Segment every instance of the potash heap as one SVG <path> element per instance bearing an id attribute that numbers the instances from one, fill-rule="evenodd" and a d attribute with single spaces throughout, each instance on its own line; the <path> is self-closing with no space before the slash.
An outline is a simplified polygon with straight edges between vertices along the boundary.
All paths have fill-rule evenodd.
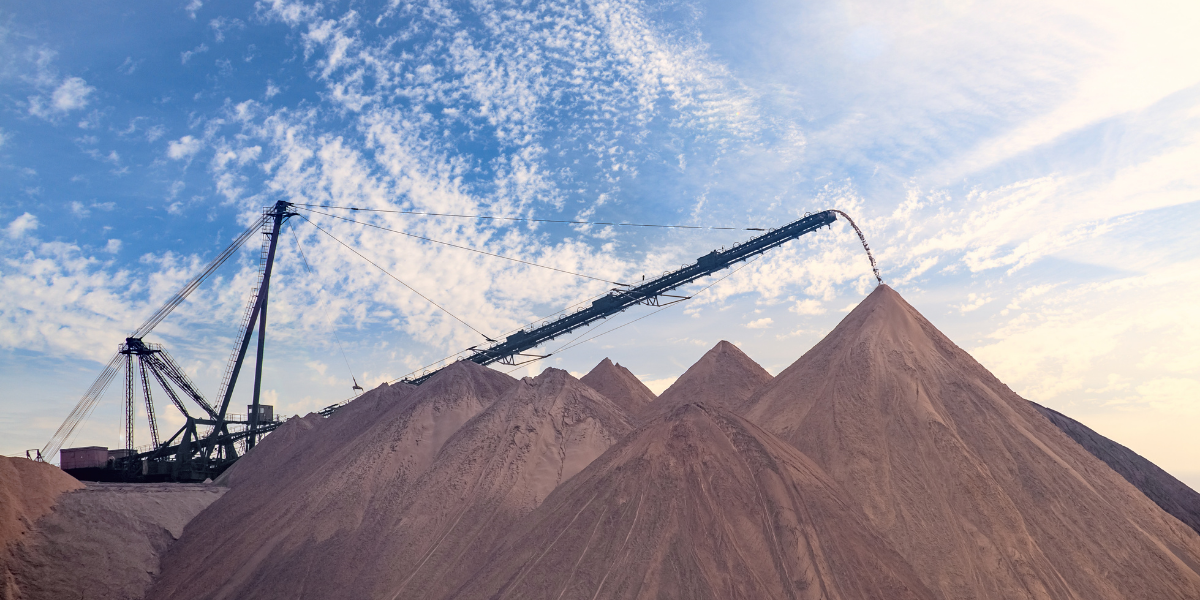
<path id="1" fill-rule="evenodd" d="M 815 347 L 774 378 L 732 344 L 721 341 L 658 398 L 626 369 L 606 359 L 580 380 L 555 368 L 521 381 L 470 362 L 458 362 L 419 387 L 382 385 L 325 419 L 315 415 L 290 420 L 220 478 L 229 491 L 194 518 L 167 552 L 145 597 L 158 599 L 313 598 L 416 599 L 566 598 L 1057 599 L 1200 599 L 1200 535 L 1179 519 L 1200 521 L 1200 497 L 1144 459 L 1066 418 L 1019 398 L 888 287 L 880 286 Z"/>

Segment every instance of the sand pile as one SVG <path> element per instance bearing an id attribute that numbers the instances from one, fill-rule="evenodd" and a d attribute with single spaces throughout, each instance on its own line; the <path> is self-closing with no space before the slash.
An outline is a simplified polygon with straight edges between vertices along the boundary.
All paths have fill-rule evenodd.
<path id="1" fill-rule="evenodd" d="M 1073 441 L 938 331 L 888 286 L 880 286 L 826 337 L 751 400 L 743 414 L 801 450 L 847 490 L 879 532 L 905 557 L 928 587 L 943 598 L 1075 598 L 1079 599 L 1200 598 L 1200 536 L 1166 513 L 1108 467 Z"/>
<path id="2" fill-rule="evenodd" d="M 39 519 L 24 540 L 12 547 L 8 566 L 12 574 L 7 587 L 0 582 L 0 598 L 7 600 L 56 600 L 61 599 L 120 600 L 141 598 L 152 579 L 159 571 L 159 557 L 174 543 L 190 520 L 225 492 L 224 487 L 201 484 L 123 484 L 89 483 L 86 488 L 61 495 L 52 512 Z"/>
<path id="3" fill-rule="evenodd" d="M 189 525 L 181 541 L 164 562 L 164 572 L 151 595 L 156 598 L 236 598 L 357 597 L 423 597 L 458 585 L 453 578 L 468 575 L 506 525 L 533 509 L 559 482 L 575 473 L 631 428 L 624 409 L 562 371 L 552 370 L 522 382 L 473 363 L 460 362 L 397 399 L 355 407 L 361 399 L 340 410 L 327 422 L 295 427 L 295 442 L 263 443 L 246 457 L 272 451 L 291 452 L 297 441 L 322 440 L 288 460 L 260 457 L 259 465 L 282 464 L 276 472 L 235 472 L 231 491 Z M 341 437 L 328 435 L 335 426 L 345 432 Z M 326 459 L 300 458 L 305 454 L 324 455 Z M 211 573 L 221 573 L 216 586 Z"/>
<path id="4" fill-rule="evenodd" d="M 8 600 L 10 595 L 15 594 L 15 583 L 11 571 L 13 558 L 10 553 L 27 535 L 38 519 L 51 511 L 62 493 L 84 487 L 81 483 L 54 465 L 32 461 L 27 459 L 0 456 L 0 598 Z"/>
<path id="5" fill-rule="evenodd" d="M 934 598 L 895 551 L 868 527 L 860 510 L 844 500 L 842 490 L 807 458 L 782 441 L 728 412 L 691 404 L 651 421 L 561 486 L 493 552 L 493 559 L 455 598 L 600 598 L 740 598 L 885 599 Z"/>
<path id="6" fill-rule="evenodd" d="M 763 368 L 730 342 L 720 341 L 694 364 L 667 389 L 652 406 L 647 415 L 663 414 L 688 403 L 700 402 L 707 406 L 736 411 L 756 392 L 772 381 L 772 376 Z"/>
<path id="7" fill-rule="evenodd" d="M 338 448 L 349 438 L 357 436 L 378 419 L 380 414 L 397 406 L 416 388 L 406 384 L 390 385 L 385 383 L 365 393 L 327 418 L 313 412 L 304 417 L 290 419 L 259 442 L 255 449 L 237 462 L 218 478 L 217 484 L 235 486 L 244 481 L 273 481 L 277 475 L 312 471 L 322 462 L 331 456 L 331 450 Z"/>
<path id="8" fill-rule="evenodd" d="M 614 364 L 609 358 L 605 358 L 588 373 L 579 380 L 611 400 L 631 414 L 637 414 L 657 398 L 655 394 L 627 369 L 619 364 Z"/>
<path id="9" fill-rule="evenodd" d="M 405 505 L 398 510 L 369 514 L 370 530 L 381 533 L 359 547 L 358 556 L 347 563 L 365 566 L 356 580 L 373 582 L 371 598 L 440 598 L 457 589 L 489 558 L 492 545 L 520 519 L 538 506 L 558 485 L 576 474 L 632 429 L 627 411 L 562 370 L 548 369 L 536 378 L 528 378 L 465 425 L 446 443 L 435 462 L 416 484 Z"/>
<path id="10" fill-rule="evenodd" d="M 38 518 L 49 512 L 62 493 L 84 487 L 80 482 L 53 465 L 20 458 L 0 456 L 0 553 L 10 543 L 18 540 Z"/>
<path id="11" fill-rule="evenodd" d="M 1200 533 L 1200 494 L 1153 463 L 1125 447 L 1095 432 L 1081 423 L 1053 410 L 1033 403 L 1035 407 L 1061 430 L 1095 456 L 1104 462 L 1168 513 L 1174 516 L 1194 530 Z"/>

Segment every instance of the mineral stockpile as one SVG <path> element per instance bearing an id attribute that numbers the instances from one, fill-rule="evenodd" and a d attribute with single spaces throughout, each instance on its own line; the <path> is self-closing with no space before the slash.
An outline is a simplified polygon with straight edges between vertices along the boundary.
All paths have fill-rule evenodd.
<path id="1" fill-rule="evenodd" d="M 616 403 L 631 414 L 638 414 L 657 398 L 655 394 L 627 369 L 619 364 L 614 364 L 610 359 L 605 358 L 587 374 L 582 377 L 580 381 Z"/>
<path id="2" fill-rule="evenodd" d="M 857 508 L 846 502 L 839 487 L 798 451 L 757 427 L 721 409 L 700 404 L 686 404 L 646 424 L 558 489 L 493 554 L 493 561 L 473 577 L 456 598 L 607 598 L 768 599 L 805 598 L 830 600 L 884 598 L 895 600 L 934 598 L 899 555 L 870 528 Z"/>
<path id="3" fill-rule="evenodd" d="M 186 524 L 227 490 L 219 486 L 196 484 L 142 484 L 90 483 L 84 488 L 61 495 L 50 513 L 42 516 L 22 542 L 11 547 L 7 561 L 12 586 L 0 585 L 0 598 L 7 600 L 56 600 L 65 599 L 98 600 L 141 598 L 159 570 L 161 557 L 180 536 Z"/>
<path id="4" fill-rule="evenodd" d="M 688 403 L 701 402 L 710 407 L 731 410 L 739 408 L 756 392 L 772 381 L 772 376 L 763 368 L 730 342 L 721 341 L 706 353 L 668 388 L 645 414 L 661 414 Z"/>
<path id="5" fill-rule="evenodd" d="M 271 436 L 247 455 L 282 453 L 282 458 L 263 456 L 256 467 L 233 475 L 230 491 L 190 523 L 180 541 L 163 560 L 162 574 L 147 597 L 154 598 L 184 598 L 369 597 L 354 580 L 361 572 L 387 569 L 387 556 L 377 556 L 368 564 L 350 564 L 337 558 L 354 554 L 358 546 L 377 534 L 366 527 L 368 515 L 392 512 L 404 506 L 413 485 L 430 466 L 446 441 L 462 426 L 519 383 L 509 376 L 463 361 L 450 367 L 418 388 L 373 390 L 327 419 L 314 419 L 307 431 L 294 431 L 295 439 L 268 447 Z"/>
<path id="6" fill-rule="evenodd" d="M 0 457 L 0 552 L 11 543 L 19 540 L 30 528 L 34 521 L 51 510 L 61 493 L 84 487 L 81 483 L 54 466 L 22 458 Z"/>
<path id="7" fill-rule="evenodd" d="M 295 454 L 272 479 L 281 490 L 271 495 L 249 480 L 250 472 L 236 472 L 229 498 L 195 521 L 151 596 L 157 598 L 419 598 L 442 597 L 453 591 L 488 558 L 491 546 L 511 525 L 534 509 L 552 490 L 596 458 L 632 429 L 626 410 L 561 370 L 549 369 L 537 377 L 518 381 L 470 362 L 460 363 L 400 398 L 365 398 L 369 404 L 393 403 L 392 409 L 364 408 L 295 433 L 294 441 L 320 437 L 328 440 L 314 450 L 339 456 L 319 465 L 320 478 L 305 472 L 314 461 L 304 459 L 287 431 L 283 443 L 262 447 L 263 452 Z M 337 424 L 342 418 L 353 420 L 367 432 L 356 437 L 320 435 L 324 427 L 341 426 L 350 434 L 350 423 Z M 212 586 L 202 575 L 227 567 L 233 571 L 222 585 Z M 338 474 L 354 472 L 356 484 Z M 288 483 L 287 477 L 301 483 L 305 490 Z M 221 552 L 213 552 L 215 542 L 225 544 Z M 246 532 L 229 540 L 230 531 Z"/>
<path id="8" fill-rule="evenodd" d="M 454 364 L 420 386 L 380 386 L 325 418 L 314 415 L 286 422 L 220 478 L 230 491 L 195 518 L 162 561 L 162 573 L 146 597 L 159 599 L 284 598 L 445 599 L 550 598 L 1033 599 L 1200 598 L 1200 535 L 1170 515 L 1081 445 L 1087 437 L 1047 418 L 952 343 L 888 286 L 880 286 L 810 351 L 774 378 L 730 342 L 718 343 L 657 399 L 625 368 L 606 359 L 580 380 L 556 368 L 519 380 L 467 361 Z M 1169 498 L 1188 498 L 1173 487 Z"/>
<path id="9" fill-rule="evenodd" d="M 947 338 L 888 286 L 880 286 L 826 337 L 749 401 L 741 413 L 801 450 L 847 491 L 846 498 L 860 505 L 871 525 L 909 562 L 922 580 L 942 598 L 1075 598 L 1079 599 L 1200 598 L 1200 538 L 1048 421 L 1032 404 L 1018 396 Z"/>

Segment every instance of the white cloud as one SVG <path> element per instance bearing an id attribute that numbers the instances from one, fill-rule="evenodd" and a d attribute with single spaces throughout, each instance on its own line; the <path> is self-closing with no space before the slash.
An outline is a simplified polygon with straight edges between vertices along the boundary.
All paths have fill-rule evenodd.
<path id="1" fill-rule="evenodd" d="M 37 217 L 27 212 L 26 212 L 9 223 L 6 228 L 6 232 L 9 237 L 14 239 L 22 237 L 27 233 L 36 229 L 39 225 Z"/>
<path id="2" fill-rule="evenodd" d="M 788 309 L 792 312 L 801 315 L 819 315 L 824 314 L 826 310 L 820 301 L 813 299 L 806 299 L 804 300 L 796 301 L 794 305 Z"/>
<path id="3" fill-rule="evenodd" d="M 967 296 L 966 301 L 957 306 L 961 315 L 978 309 L 992 301 L 991 297 L 983 294 L 969 293 Z"/>
<path id="4" fill-rule="evenodd" d="M 82 218 L 87 216 L 91 213 L 86 206 L 82 202 L 76 201 L 72 201 L 70 204 L 70 208 L 73 214 L 78 217 Z"/>
<path id="5" fill-rule="evenodd" d="M 95 89 L 88 85 L 81 77 L 69 77 L 52 93 L 52 105 L 55 111 L 66 112 L 83 108 L 88 104 L 87 98 Z"/>
<path id="6" fill-rule="evenodd" d="M 42 96 L 30 96 L 29 101 L 29 114 L 47 119 L 86 107 L 88 103 L 88 97 L 95 91 L 94 87 L 87 85 L 86 81 L 78 77 L 69 77 L 61 82 L 53 91 L 48 103 Z"/>
<path id="7" fill-rule="evenodd" d="M 109 239 L 106 244 L 104 251 L 111 254 L 115 254 L 119 252 L 122 246 L 122 241 L 119 239 Z"/>
<path id="8" fill-rule="evenodd" d="M 187 64 L 194 55 L 207 52 L 209 49 L 207 45 L 202 43 L 191 50 L 181 52 L 181 64 Z"/>
<path id="9" fill-rule="evenodd" d="M 647 386 L 655 395 L 660 395 L 674 383 L 678 378 L 676 375 L 675 377 L 671 377 L 656 379 L 651 379 L 643 380 L 643 384 Z"/>
<path id="10" fill-rule="evenodd" d="M 118 67 L 118 71 L 124 74 L 129 75 L 136 71 L 139 66 L 144 62 L 144 59 L 140 59 L 136 61 L 131 58 L 133 57 L 127 57 L 123 63 Z"/>
<path id="11" fill-rule="evenodd" d="M 745 324 L 745 327 L 753 329 L 765 329 L 771 327 L 773 324 L 773 320 L 770 318 L 763 318 L 752 321 Z"/>
<path id="12" fill-rule="evenodd" d="M 1052 293 L 1016 294 L 1022 310 L 987 335 L 990 341 L 970 352 L 1017 392 L 1036 401 L 1074 398 L 1077 402 L 1126 404 L 1132 401 L 1126 391 L 1129 385 L 1112 386 L 1114 381 L 1147 382 L 1159 379 L 1194 379 L 1200 360 L 1200 319 L 1187 303 L 1181 304 L 1177 299 L 1200 297 L 1200 286 L 1187 277 L 1200 265 L 1195 258 L 1178 265 L 1161 265 L 1150 273 L 1060 288 Z"/>
<path id="13" fill-rule="evenodd" d="M 204 144 L 201 140 L 197 139 L 190 135 L 186 135 L 177 140 L 168 142 L 168 157 L 175 160 L 181 160 L 190 159 L 201 150 Z"/>
<path id="14" fill-rule="evenodd" d="M 190 0 L 186 6 L 185 9 L 191 19 L 195 19 L 198 11 L 202 8 L 203 4 L 203 0 Z"/>

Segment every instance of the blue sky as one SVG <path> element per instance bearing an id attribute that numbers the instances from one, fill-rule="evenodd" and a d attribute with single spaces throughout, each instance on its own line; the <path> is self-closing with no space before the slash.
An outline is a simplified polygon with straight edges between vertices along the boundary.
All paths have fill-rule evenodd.
<path id="1" fill-rule="evenodd" d="M 885 279 L 938 326 L 1020 394 L 1074 416 L 1200 487 L 1200 349 L 1199 285 L 1200 163 L 1200 14 L 1182 3 L 1010 2 L 678 2 L 242 3 L 189 0 L 181 2 L 36 3 L 0 8 L 0 454 L 43 445 L 127 334 L 274 201 L 541 218 L 762 227 L 786 223 L 809 211 L 837 207 L 855 216 L 876 250 Z M 480 342 L 480 337 L 298 219 L 292 219 L 273 282 L 265 387 L 279 414 L 303 413 L 348 397 L 351 374 L 371 386 Z M 554 366 L 581 373 L 609 355 L 660 390 L 719 339 L 730 339 L 774 373 L 798 358 L 872 288 L 869 267 L 851 231 L 842 224 L 774 251 L 692 300 L 513 374 Z M 602 291 L 601 283 L 463 252 L 316 216 L 312 219 L 487 334 L 501 333 Z M 614 280 L 662 272 L 750 234 L 468 221 L 387 214 L 371 217 L 379 225 Z M 254 273 L 257 248 L 253 242 L 154 332 L 208 395 L 214 395 Z M 119 392 L 113 389 L 73 442 L 119 446 Z M 597 327 L 596 333 L 644 315 L 632 310 Z M 303 246 L 315 272 L 301 265 L 295 244 Z"/>

